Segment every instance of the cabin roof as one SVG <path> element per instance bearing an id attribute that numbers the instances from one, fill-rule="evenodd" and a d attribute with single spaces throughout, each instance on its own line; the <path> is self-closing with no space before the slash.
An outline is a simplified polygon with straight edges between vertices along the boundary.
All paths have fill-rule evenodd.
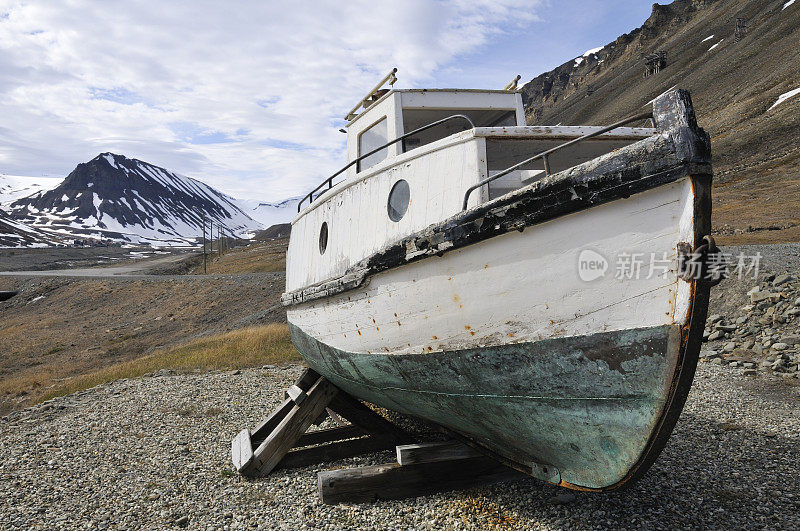
<path id="1" fill-rule="evenodd" d="M 475 93 L 498 94 L 503 94 L 514 95 L 517 91 L 510 91 L 499 89 L 466 89 L 445 88 L 441 89 L 392 89 L 374 101 L 345 125 L 348 127 L 356 122 L 382 101 L 392 97 L 397 94 L 408 93 L 449 93 L 454 94 L 465 93 L 475 94 Z"/>

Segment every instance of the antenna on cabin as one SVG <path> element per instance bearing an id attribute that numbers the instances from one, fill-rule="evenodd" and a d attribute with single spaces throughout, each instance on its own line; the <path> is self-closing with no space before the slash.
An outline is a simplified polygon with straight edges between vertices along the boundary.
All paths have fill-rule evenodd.
<path id="1" fill-rule="evenodd" d="M 517 90 L 518 84 L 521 78 L 521 75 L 518 75 L 502 89 L 505 91 L 512 92 Z"/>
<path id="2" fill-rule="evenodd" d="M 393 67 L 392 71 L 383 78 L 355 107 L 349 111 L 345 117 L 345 121 L 352 121 L 357 115 L 358 117 L 357 111 L 363 106 L 365 109 L 386 93 L 388 89 L 380 89 L 388 82 L 391 87 L 397 80 L 396 74 L 398 69 Z"/>

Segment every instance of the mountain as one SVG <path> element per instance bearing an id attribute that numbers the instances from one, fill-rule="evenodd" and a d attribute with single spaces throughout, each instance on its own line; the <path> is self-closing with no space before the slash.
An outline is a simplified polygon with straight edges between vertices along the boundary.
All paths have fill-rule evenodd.
<path id="1" fill-rule="evenodd" d="M 699 122 L 711 135 L 715 170 L 714 199 L 714 227 L 725 235 L 736 234 L 740 241 L 800 241 L 800 144 L 796 138 L 800 126 L 800 83 L 797 44 L 800 40 L 800 3 L 787 0 L 677 0 L 668 5 L 654 4 L 650 17 L 639 28 L 531 80 L 521 88 L 529 124 L 608 124 L 640 112 L 652 99 L 675 85 L 691 91 Z M 661 69 L 645 77 L 648 56 L 664 52 Z"/>
<path id="2" fill-rule="evenodd" d="M 239 204 L 242 205 L 242 209 L 252 218 L 259 222 L 266 227 L 283 224 L 290 223 L 297 213 L 297 206 L 302 197 L 297 196 L 275 203 L 262 202 L 255 200 L 239 200 Z"/>
<path id="3" fill-rule="evenodd" d="M 273 225 L 264 230 L 256 232 L 253 239 L 257 241 L 267 241 L 277 239 L 288 238 L 291 233 L 291 223 L 282 223 Z"/>
<path id="4" fill-rule="evenodd" d="M 50 190 L 59 185 L 63 178 L 53 177 L 34 177 L 16 176 L 0 174 L 0 205 L 12 202 L 17 199 L 32 195 L 37 192 Z"/>
<path id="5" fill-rule="evenodd" d="M 74 237 L 91 238 L 160 246 L 190 244 L 203 234 L 203 213 L 209 229 L 213 223 L 215 236 L 218 229 L 232 236 L 245 237 L 264 227 L 245 213 L 237 204 L 236 200 L 199 181 L 142 161 L 111 153 L 103 153 L 88 162 L 80 164 L 56 188 L 37 192 L 30 196 L 15 200 L 4 207 L 11 217 L 32 227 Z"/>
<path id="6" fill-rule="evenodd" d="M 27 226 L 10 218 L 0 209 L 0 248 L 5 247 L 44 247 L 54 245 L 58 243 L 58 239 L 53 236 Z"/>

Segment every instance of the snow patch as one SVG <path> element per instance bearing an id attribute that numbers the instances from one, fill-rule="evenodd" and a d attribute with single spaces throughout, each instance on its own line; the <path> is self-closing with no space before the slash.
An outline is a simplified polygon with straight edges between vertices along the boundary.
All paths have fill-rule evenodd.
<path id="1" fill-rule="evenodd" d="M 602 50 L 605 46 L 598 47 L 588 50 L 583 54 L 575 59 L 574 66 L 575 67 L 579 66 L 584 60 L 586 58 L 597 53 Z"/>
<path id="2" fill-rule="evenodd" d="M 724 38 L 709 48 L 709 52 L 713 50 L 719 46 L 724 40 Z"/>
<path id="3" fill-rule="evenodd" d="M 583 55 L 583 57 L 587 57 L 587 56 L 595 54 L 602 50 L 605 46 L 599 46 L 601 47 L 594 48 L 586 51 Z"/>
<path id="4" fill-rule="evenodd" d="M 117 168 L 114 158 L 111 154 L 105 154 L 107 155 L 103 155 L 103 157 L 112 167 Z"/>
<path id="5" fill-rule="evenodd" d="M 59 177 L 40 177 L 20 176 L 0 174 L 0 204 L 10 203 L 20 199 L 28 197 L 54 189 L 62 182 L 63 178 Z"/>
<path id="6" fill-rule="evenodd" d="M 800 88 L 795 89 L 780 95 L 777 101 L 767 110 L 770 110 L 784 102 L 790 98 L 799 94 L 800 94 Z"/>
<path id="7" fill-rule="evenodd" d="M 714 38 L 715 35 L 713 34 L 700 41 L 703 42 L 705 42 Z"/>
<path id="8" fill-rule="evenodd" d="M 785 3 L 782 9 L 783 10 L 784 10 L 790 6 L 795 3 L 796 0 L 789 0 L 789 1 Z"/>

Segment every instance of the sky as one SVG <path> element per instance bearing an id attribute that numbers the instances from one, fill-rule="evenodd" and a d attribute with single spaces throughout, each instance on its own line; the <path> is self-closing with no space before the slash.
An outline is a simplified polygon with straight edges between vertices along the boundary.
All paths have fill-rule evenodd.
<path id="1" fill-rule="evenodd" d="M 201 180 L 238 198 L 274 201 L 304 194 L 345 163 L 344 114 L 393 67 L 399 68 L 396 88 L 501 88 L 519 73 L 524 82 L 640 26 L 651 12 L 651 0 L 441 0 L 231 1 L 0 0 L 0 174 L 66 176 L 77 164 L 109 151 L 140 159 Z"/>

